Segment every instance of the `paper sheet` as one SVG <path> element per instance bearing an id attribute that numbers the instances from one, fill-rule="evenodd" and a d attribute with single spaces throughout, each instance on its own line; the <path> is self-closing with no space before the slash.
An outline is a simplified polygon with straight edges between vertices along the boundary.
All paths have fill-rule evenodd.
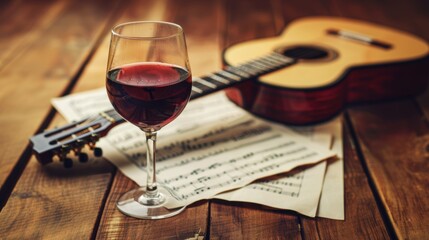
<path id="1" fill-rule="evenodd" d="M 256 203 L 276 208 L 293 210 L 311 217 L 315 217 L 317 212 L 324 179 L 326 167 L 326 162 L 324 161 L 310 168 L 290 172 L 292 173 L 281 174 L 261 180 L 239 189 L 219 194 L 214 197 L 216 198 L 231 201 L 236 201 Z M 294 128 L 294 130 L 305 136 L 313 141 L 325 146 L 329 149 L 333 139 L 331 134 L 323 124 L 323 126 Z"/>
<path id="2" fill-rule="evenodd" d="M 333 141 L 331 150 L 335 152 L 339 159 L 329 163 L 327 168 L 318 210 L 317 212 L 317 216 L 332 219 L 341 220 L 345 220 L 344 207 L 344 190 L 343 151 L 342 130 L 341 117 L 337 117 L 329 122 L 321 125 L 317 128 L 319 132 L 329 132 L 333 134 Z"/>
<path id="3" fill-rule="evenodd" d="M 210 198 L 223 191 L 242 187 L 257 179 L 286 171 L 298 165 L 317 162 L 333 155 L 320 146 L 311 144 L 305 139 L 284 127 L 254 118 L 228 101 L 222 94 L 216 94 L 190 103 L 182 115 L 171 124 L 160 131 L 158 146 L 159 150 L 157 167 L 158 171 L 158 179 L 167 184 L 176 196 L 176 200 L 169 203 L 172 207 L 191 203 L 200 199 Z M 142 147 L 143 135 L 138 129 L 128 124 L 122 124 L 111 131 L 105 139 L 99 143 L 105 152 L 105 156 L 121 169 L 129 177 L 141 185 L 145 184 L 146 177 L 139 160 L 144 154 Z M 291 186 L 299 186 L 298 192 L 281 190 L 283 195 L 289 195 L 297 199 L 297 208 L 293 209 L 278 202 L 270 206 L 294 210 L 313 217 L 317 208 L 326 164 L 322 163 L 298 173 L 295 177 L 288 176 L 289 180 L 297 180 L 299 183 L 291 183 Z M 101 90 L 84 96 L 80 95 L 70 96 L 66 99 L 56 99 L 52 102 L 69 119 L 78 119 L 89 113 L 88 108 L 76 108 L 76 102 L 91 103 L 90 96 L 94 96 L 95 102 L 99 101 L 105 93 Z M 310 192 L 314 195 L 310 198 L 312 203 L 307 206 L 302 200 L 306 192 Z M 262 189 L 266 190 L 267 183 L 259 183 L 252 189 Z M 96 103 L 92 106 L 107 106 L 104 104 Z M 186 152 L 182 144 L 190 142 L 194 144 L 185 144 Z M 262 195 L 262 199 L 272 199 Z M 278 185 L 285 182 L 277 180 Z M 308 177 L 303 178 L 304 174 L 315 178 Z M 290 165 L 291 160 L 296 163 Z M 312 180 L 311 185 L 306 182 Z M 93 111 L 99 112 L 100 108 Z M 311 190 L 306 190 L 309 185 Z"/>

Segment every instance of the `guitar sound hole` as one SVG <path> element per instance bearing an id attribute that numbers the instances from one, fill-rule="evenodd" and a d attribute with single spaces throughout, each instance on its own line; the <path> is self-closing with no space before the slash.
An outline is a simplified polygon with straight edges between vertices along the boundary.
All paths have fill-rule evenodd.
<path id="1" fill-rule="evenodd" d="M 324 60 L 322 61 L 331 60 L 335 58 L 336 54 L 333 50 L 327 49 L 321 47 L 308 45 L 301 45 L 299 46 L 293 46 L 278 48 L 277 47 L 276 52 L 280 53 L 285 56 L 298 60 L 307 61 L 311 61 L 318 60 L 316 61 Z"/>

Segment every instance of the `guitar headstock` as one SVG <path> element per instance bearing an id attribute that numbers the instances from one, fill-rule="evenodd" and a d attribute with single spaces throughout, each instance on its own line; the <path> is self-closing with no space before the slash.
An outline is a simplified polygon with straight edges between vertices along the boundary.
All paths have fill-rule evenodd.
<path id="1" fill-rule="evenodd" d="M 38 161 L 44 165 L 50 163 L 56 158 L 62 162 L 66 168 L 72 167 L 73 162 L 68 155 L 72 153 L 79 158 L 79 161 L 84 162 L 88 161 L 88 155 L 82 150 L 86 145 L 92 150 L 97 157 L 102 155 L 102 150 L 96 147 L 96 143 L 100 137 L 106 135 L 109 130 L 116 125 L 121 122 L 105 113 L 101 113 L 94 117 L 88 118 L 65 125 L 60 127 L 45 131 L 30 138 L 30 140 L 33 146 L 33 151 Z"/>

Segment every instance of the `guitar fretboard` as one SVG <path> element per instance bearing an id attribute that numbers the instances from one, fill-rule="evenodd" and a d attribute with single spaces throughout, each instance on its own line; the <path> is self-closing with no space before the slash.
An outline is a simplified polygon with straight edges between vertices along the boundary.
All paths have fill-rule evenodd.
<path id="1" fill-rule="evenodd" d="M 247 80 L 256 78 L 260 76 L 290 65 L 294 64 L 296 60 L 274 52 L 264 56 L 247 62 L 238 66 L 228 66 L 223 70 L 215 72 L 209 75 L 200 77 L 193 77 L 192 90 L 190 98 L 192 100 L 210 93 L 221 90 Z M 103 112 L 113 119 L 115 124 L 120 123 L 124 121 L 120 115 L 113 109 Z"/>
<path id="2" fill-rule="evenodd" d="M 125 121 L 115 109 L 111 109 L 104 112 L 104 114 L 105 114 L 109 117 L 110 117 L 112 122 L 117 123 L 119 123 Z M 102 114 L 101 114 L 102 116 L 104 115 Z"/>
<path id="3" fill-rule="evenodd" d="M 246 80 L 253 79 L 265 74 L 293 64 L 296 60 L 274 52 L 270 54 L 234 67 L 232 66 L 228 66 L 223 70 L 211 74 L 206 76 L 193 78 L 192 90 L 191 95 L 191 100 L 205 95 L 231 86 Z"/>

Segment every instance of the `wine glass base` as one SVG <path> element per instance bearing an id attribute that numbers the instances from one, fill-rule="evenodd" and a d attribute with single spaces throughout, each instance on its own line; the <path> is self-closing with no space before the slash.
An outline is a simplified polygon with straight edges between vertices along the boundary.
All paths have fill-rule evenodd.
<path id="1" fill-rule="evenodd" d="M 149 201 L 148 200 L 149 204 L 144 204 L 141 198 L 144 193 L 145 193 L 146 189 L 145 187 L 141 187 L 130 191 L 122 195 L 116 204 L 117 208 L 125 215 L 141 219 L 162 219 L 174 216 L 182 212 L 187 206 L 171 209 L 166 208 L 165 205 L 169 199 L 173 198 L 170 193 L 164 188 L 160 185 L 158 185 L 158 191 L 162 199 L 160 204 L 157 204 L 156 201 Z"/>

